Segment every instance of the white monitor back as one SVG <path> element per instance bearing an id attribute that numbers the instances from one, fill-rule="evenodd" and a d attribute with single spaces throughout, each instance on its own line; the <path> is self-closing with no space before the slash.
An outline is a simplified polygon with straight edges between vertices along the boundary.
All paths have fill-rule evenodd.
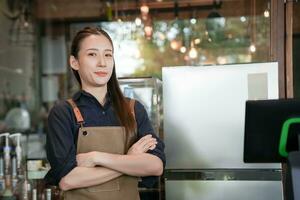
<path id="1" fill-rule="evenodd" d="M 245 111 L 245 102 L 249 99 L 274 99 L 278 98 L 278 63 L 256 63 L 254 64 L 241 64 L 220 66 L 198 67 L 163 67 L 163 74 L 164 128 L 164 136 L 166 147 L 167 164 L 166 169 L 188 169 L 231 168 L 280 168 L 280 164 L 249 164 L 243 162 L 244 125 Z"/>

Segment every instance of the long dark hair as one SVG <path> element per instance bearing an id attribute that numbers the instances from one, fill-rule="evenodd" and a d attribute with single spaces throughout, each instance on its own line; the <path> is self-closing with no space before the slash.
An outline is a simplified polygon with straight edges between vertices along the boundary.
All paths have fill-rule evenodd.
<path id="1" fill-rule="evenodd" d="M 113 71 L 110 79 L 107 84 L 108 92 L 112 101 L 113 107 L 117 115 L 119 121 L 121 125 L 125 127 L 126 133 L 126 140 L 128 143 L 128 139 L 130 134 L 134 134 L 136 127 L 136 123 L 133 115 L 130 109 L 129 102 L 125 98 L 122 93 L 116 76 L 115 63 L 114 61 Z M 71 55 L 78 59 L 78 53 L 81 47 L 82 41 L 87 37 L 91 35 L 102 35 L 106 37 L 110 42 L 114 51 L 113 43 L 111 37 L 104 30 L 100 28 L 87 27 L 77 32 L 72 42 L 71 49 Z M 72 69 L 74 75 L 82 88 L 81 80 L 77 70 Z"/>

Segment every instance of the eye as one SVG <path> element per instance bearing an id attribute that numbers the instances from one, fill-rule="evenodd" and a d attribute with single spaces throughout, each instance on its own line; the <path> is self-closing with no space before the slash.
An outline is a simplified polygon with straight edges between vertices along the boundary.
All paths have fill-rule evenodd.
<path id="1" fill-rule="evenodd" d="M 94 56 L 92 57 L 97 56 L 97 54 L 93 52 L 91 52 L 87 54 L 89 55 L 87 56 Z"/>
<path id="2" fill-rule="evenodd" d="M 105 57 L 112 57 L 112 54 L 105 54 Z"/>

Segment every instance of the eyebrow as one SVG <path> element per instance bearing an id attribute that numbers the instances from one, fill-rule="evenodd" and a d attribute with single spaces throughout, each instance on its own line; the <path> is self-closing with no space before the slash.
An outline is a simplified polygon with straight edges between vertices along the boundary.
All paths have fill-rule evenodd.
<path id="1" fill-rule="evenodd" d="M 86 49 L 86 51 L 91 50 L 99 51 L 99 49 L 95 48 L 88 48 L 90 49 Z M 103 51 L 111 51 L 112 53 L 112 49 L 106 49 Z"/>

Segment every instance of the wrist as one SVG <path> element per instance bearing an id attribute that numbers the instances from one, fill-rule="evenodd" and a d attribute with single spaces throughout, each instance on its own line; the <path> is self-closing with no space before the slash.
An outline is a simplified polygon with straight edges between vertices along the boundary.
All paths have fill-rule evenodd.
<path id="1" fill-rule="evenodd" d="M 104 152 L 95 152 L 95 156 L 92 156 L 96 159 L 94 161 L 95 165 L 101 166 L 109 168 L 114 168 L 111 166 L 113 166 L 117 163 L 118 163 L 122 160 L 123 160 L 126 155 L 113 154 Z"/>
<path id="2" fill-rule="evenodd" d="M 92 161 L 94 165 L 94 166 L 99 165 L 101 165 L 99 163 L 100 161 L 99 156 L 100 158 L 101 152 L 95 151 L 93 151 L 92 154 Z"/>

